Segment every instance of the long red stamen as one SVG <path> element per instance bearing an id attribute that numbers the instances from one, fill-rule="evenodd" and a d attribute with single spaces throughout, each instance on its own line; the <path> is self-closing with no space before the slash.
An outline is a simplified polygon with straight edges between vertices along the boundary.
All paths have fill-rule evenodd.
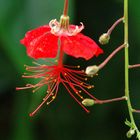
<path id="1" fill-rule="evenodd" d="M 79 93 L 79 90 L 75 88 L 75 87 L 71 82 L 68 77 L 64 76 L 65 80 L 68 81 L 68 84 L 70 87 L 74 92 L 75 93 L 83 100 L 84 99 L 83 96 L 82 97 Z"/>
<path id="2" fill-rule="evenodd" d="M 65 86 L 65 87 L 70 95 L 82 108 L 88 113 L 91 112 L 86 108 L 84 108 L 86 107 L 82 105 L 80 101 L 79 103 L 79 101 L 71 92 L 64 82 L 61 83 Z"/>
<path id="3" fill-rule="evenodd" d="M 88 90 L 90 86 L 90 88 L 94 87 L 91 85 L 87 85 L 89 84 L 83 83 L 82 84 L 78 81 L 77 83 L 77 79 L 74 79 L 74 77 L 67 76 L 67 79 L 66 80 L 62 80 L 66 83 L 71 84 L 80 88 L 81 91 L 85 91 L 83 92 L 85 93 L 89 96 L 95 100 L 99 100 L 92 95 L 86 90 L 83 88 L 88 88 Z M 65 74 L 62 75 L 65 77 Z M 74 83 L 72 83 L 73 80 Z"/>
<path id="4" fill-rule="evenodd" d="M 78 85 L 82 85 L 84 87 L 89 89 L 90 88 L 94 87 L 92 84 L 92 86 L 88 84 L 86 84 L 86 83 L 82 81 L 77 78 L 76 79 L 73 75 L 72 77 L 72 72 L 70 73 L 66 73 L 69 77 L 71 80 L 72 81 Z M 85 78 L 84 79 L 85 81 Z"/>
<path id="5" fill-rule="evenodd" d="M 26 78 L 41 78 L 41 80 L 36 84 L 27 84 L 26 87 L 18 87 L 16 88 L 17 90 L 33 88 L 33 92 L 35 92 L 41 88 L 42 87 L 46 85 L 48 89 L 47 88 L 47 93 L 40 105 L 31 113 L 30 112 L 30 116 L 33 116 L 44 104 L 45 103 L 50 104 L 56 98 L 58 91 L 60 82 L 61 83 L 62 83 L 72 98 L 87 112 L 90 112 L 82 105 L 81 101 L 85 98 L 87 98 L 83 96 L 87 95 L 97 101 L 99 100 L 97 99 L 86 90 L 87 89 L 93 88 L 93 85 L 90 85 L 84 82 L 87 81 L 87 78 L 84 72 L 79 70 L 75 70 L 79 68 L 79 66 L 68 66 L 64 67 L 62 62 L 63 58 L 63 50 L 61 50 L 60 53 L 57 65 L 48 66 L 46 65 L 42 65 L 35 62 L 34 64 L 38 65 L 36 66 L 27 66 L 26 64 L 26 70 L 30 72 L 22 77 Z M 33 75 L 29 75 L 32 71 Z"/>
<path id="6" fill-rule="evenodd" d="M 44 104 L 51 95 L 50 93 L 49 95 L 46 99 L 45 97 L 45 101 L 44 99 L 43 101 L 33 112 L 29 114 L 30 117 L 34 116 L 36 113 Z"/>
<path id="7" fill-rule="evenodd" d="M 31 116 L 31 117 L 35 115 L 39 109 L 43 106 L 46 101 L 48 106 L 48 104 L 49 104 L 56 98 L 58 90 L 59 84 L 59 78 L 58 80 L 55 84 L 54 82 L 53 85 L 47 87 L 51 90 L 47 92 L 50 92 L 45 96 L 47 97 L 44 97 L 42 102 L 33 112 L 28 115 Z M 52 98 L 49 102 L 48 100 L 52 95 Z M 56 91 L 55 92 L 55 93 L 52 92 Z M 47 101 L 48 101 L 48 102 L 47 103 Z"/>

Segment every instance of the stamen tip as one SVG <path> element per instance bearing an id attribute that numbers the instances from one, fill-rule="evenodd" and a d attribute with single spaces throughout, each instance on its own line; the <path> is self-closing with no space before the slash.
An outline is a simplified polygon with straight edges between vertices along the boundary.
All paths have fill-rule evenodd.
<path id="1" fill-rule="evenodd" d="M 20 90 L 20 88 L 18 87 L 16 87 L 16 90 Z"/>
<path id="2" fill-rule="evenodd" d="M 32 117 L 35 115 L 32 113 L 30 113 L 29 116 Z"/>
<path id="3" fill-rule="evenodd" d="M 78 65 L 77 68 L 80 68 L 80 65 Z"/>

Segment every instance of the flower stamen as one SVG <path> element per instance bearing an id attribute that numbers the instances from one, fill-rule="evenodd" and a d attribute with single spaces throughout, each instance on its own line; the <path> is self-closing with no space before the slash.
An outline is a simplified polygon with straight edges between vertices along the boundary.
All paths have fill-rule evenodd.
<path id="1" fill-rule="evenodd" d="M 47 89 L 46 93 L 47 93 L 42 102 L 31 114 L 30 112 L 30 116 L 33 116 L 43 105 L 46 102 L 48 106 L 51 102 L 53 102 L 57 95 L 59 87 L 59 84 L 62 83 L 72 98 L 87 112 L 90 112 L 82 105 L 81 100 L 82 102 L 85 98 L 81 95 L 81 92 L 84 96 L 87 95 L 91 98 L 95 100 L 97 100 L 94 96 L 89 93 L 86 89 L 90 89 L 94 87 L 93 85 L 90 85 L 84 82 L 87 80 L 86 75 L 84 72 L 84 71 L 77 70 L 75 69 L 79 69 L 80 66 L 68 66 L 64 67 L 63 65 L 54 65 L 50 66 L 38 64 L 39 63 L 33 63 L 37 65 L 38 66 L 27 66 L 26 64 L 26 70 L 33 73 L 33 75 L 29 75 L 27 74 L 22 76 L 25 78 L 41 78 L 41 80 L 36 84 L 35 85 L 31 84 L 26 84 L 26 87 L 18 87 L 16 88 L 17 90 L 33 88 L 33 93 L 40 89 L 42 87 L 46 85 L 48 89 Z M 80 101 L 75 97 L 79 97 L 81 101 Z M 71 69 L 67 67 L 75 68 L 73 69 Z"/>

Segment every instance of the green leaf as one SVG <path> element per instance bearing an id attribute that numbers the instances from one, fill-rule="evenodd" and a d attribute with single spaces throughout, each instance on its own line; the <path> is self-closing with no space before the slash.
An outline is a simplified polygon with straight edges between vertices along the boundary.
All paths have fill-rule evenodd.
<path id="1" fill-rule="evenodd" d="M 132 126 L 131 122 L 126 119 L 125 124 L 126 125 L 130 127 L 131 129 L 131 124 Z"/>

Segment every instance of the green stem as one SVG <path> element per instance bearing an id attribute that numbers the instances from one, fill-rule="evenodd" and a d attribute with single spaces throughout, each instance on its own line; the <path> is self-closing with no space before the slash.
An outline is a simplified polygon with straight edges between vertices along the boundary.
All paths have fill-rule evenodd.
<path id="1" fill-rule="evenodd" d="M 129 55 L 128 40 L 128 0 L 124 0 L 124 43 L 126 44 L 125 47 L 125 97 L 126 95 L 128 99 L 127 102 L 128 108 L 131 121 L 134 122 L 133 113 L 132 115 L 131 107 L 132 109 L 129 93 Z"/>
<path id="2" fill-rule="evenodd" d="M 133 125 L 137 133 L 137 136 L 139 140 L 140 140 L 140 136 L 139 138 L 140 133 L 135 123 L 134 117 L 133 115 L 133 111 L 130 99 L 129 90 L 129 50 L 128 43 L 129 45 L 128 38 L 128 0 L 124 0 L 124 44 L 126 44 L 125 49 L 125 95 L 127 98 L 127 104 L 130 118 L 131 122 Z"/>

